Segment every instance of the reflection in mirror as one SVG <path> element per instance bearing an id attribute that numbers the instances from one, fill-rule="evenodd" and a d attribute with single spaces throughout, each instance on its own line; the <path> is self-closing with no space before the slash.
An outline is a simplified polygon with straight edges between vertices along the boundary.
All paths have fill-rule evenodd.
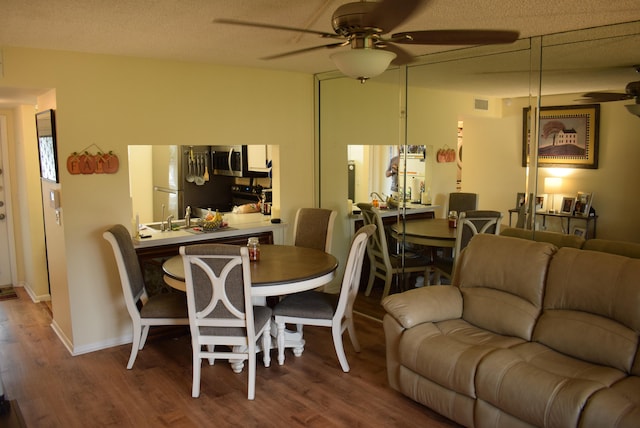
<path id="1" fill-rule="evenodd" d="M 410 202 L 416 204 L 430 204 L 430 176 L 431 168 L 427 167 L 426 156 L 426 150 L 432 151 L 432 147 L 418 146 L 406 146 L 383 145 L 378 146 L 348 145 L 348 152 L 349 165 L 353 165 L 353 184 L 354 192 L 349 194 L 349 198 L 356 202 L 372 202 L 377 199 L 384 204 L 389 196 L 399 201 L 404 197 L 405 202 Z M 406 170 L 406 185 L 404 179 Z"/>

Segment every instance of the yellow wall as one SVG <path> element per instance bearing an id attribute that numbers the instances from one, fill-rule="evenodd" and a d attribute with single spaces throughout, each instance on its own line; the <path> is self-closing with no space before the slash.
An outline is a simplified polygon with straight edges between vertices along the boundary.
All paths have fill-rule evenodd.
<path id="1" fill-rule="evenodd" d="M 75 354 L 130 341 L 130 322 L 123 305 L 121 289 L 112 253 L 101 233 L 113 223 L 121 223 L 128 227 L 131 222 L 131 204 L 128 182 L 127 146 L 142 144 L 198 144 L 255 143 L 280 145 L 281 171 L 282 217 L 284 221 L 292 221 L 297 207 L 313 205 L 313 107 L 313 75 L 145 59 L 14 48 L 4 48 L 4 77 L 0 79 L 0 86 L 56 89 L 56 115 L 62 203 L 62 225 L 54 227 L 51 239 L 47 235 L 47 246 L 60 253 L 56 260 L 66 259 L 65 267 L 53 275 L 51 284 L 55 323 L 63 339 Z M 66 159 L 71 153 L 86 150 L 96 153 L 98 148 L 118 154 L 121 169 L 116 174 L 70 175 L 66 170 Z M 34 171 L 33 159 L 24 161 L 31 170 L 23 174 L 33 178 L 37 173 L 37 157 Z M 35 133 L 13 143 L 35 145 Z M 29 193 L 39 192 L 39 182 L 30 184 Z M 53 210 L 45 206 L 45 219 L 50 218 Z M 22 121 L 33 123 L 33 116 L 27 115 Z M 21 169 L 20 160 L 16 157 L 14 167 Z M 19 216 L 26 215 L 21 203 Z"/>

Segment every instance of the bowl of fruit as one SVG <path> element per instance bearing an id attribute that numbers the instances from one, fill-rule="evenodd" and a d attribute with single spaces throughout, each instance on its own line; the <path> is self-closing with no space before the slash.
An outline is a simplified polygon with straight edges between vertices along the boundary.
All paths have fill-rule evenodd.
<path id="1" fill-rule="evenodd" d="M 223 216 L 217 210 L 216 214 L 209 212 L 201 222 L 201 226 L 204 231 L 213 231 L 218 229 L 224 226 Z"/>

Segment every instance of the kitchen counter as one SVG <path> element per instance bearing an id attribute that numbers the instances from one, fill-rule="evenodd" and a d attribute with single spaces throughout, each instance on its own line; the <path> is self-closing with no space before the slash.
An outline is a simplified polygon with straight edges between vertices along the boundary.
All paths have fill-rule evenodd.
<path id="1" fill-rule="evenodd" d="M 140 231 L 141 236 L 150 236 L 146 238 L 134 238 L 133 242 L 136 249 L 156 247 L 179 244 L 197 243 L 202 241 L 206 241 L 223 238 L 230 238 L 270 232 L 273 234 L 273 240 L 275 244 L 284 244 L 284 231 L 287 226 L 287 223 L 282 223 L 274 224 L 270 222 L 270 216 L 266 216 L 261 213 L 235 214 L 230 213 L 224 213 L 223 218 L 224 222 L 228 223 L 227 227 L 219 229 L 215 231 L 205 232 L 182 228 L 177 230 L 167 231 L 161 231 L 155 228 L 141 224 Z M 198 220 L 193 219 L 193 225 Z"/>
<path id="2" fill-rule="evenodd" d="M 406 214 L 418 214 L 422 213 L 433 212 L 441 206 L 437 205 L 425 205 L 421 204 L 407 203 L 406 206 Z M 379 214 L 381 218 L 396 216 L 402 211 L 402 208 L 398 208 L 392 209 L 386 208 L 384 209 L 376 209 Z M 351 221 L 361 220 L 362 218 L 361 214 L 353 213 L 350 217 Z M 357 207 L 354 203 L 354 210 L 358 211 Z"/>

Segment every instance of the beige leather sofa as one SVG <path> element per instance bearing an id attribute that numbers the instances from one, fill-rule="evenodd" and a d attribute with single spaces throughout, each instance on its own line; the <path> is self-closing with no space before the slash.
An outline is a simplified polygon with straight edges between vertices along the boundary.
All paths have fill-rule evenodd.
<path id="1" fill-rule="evenodd" d="M 383 301 L 388 377 L 391 387 L 462 425 L 470 427 L 640 427 L 640 260 L 607 253 L 564 247 L 559 249 L 552 244 L 503 236 L 477 235 L 471 242 L 458 261 L 451 286 L 429 286 L 390 296 Z"/>

